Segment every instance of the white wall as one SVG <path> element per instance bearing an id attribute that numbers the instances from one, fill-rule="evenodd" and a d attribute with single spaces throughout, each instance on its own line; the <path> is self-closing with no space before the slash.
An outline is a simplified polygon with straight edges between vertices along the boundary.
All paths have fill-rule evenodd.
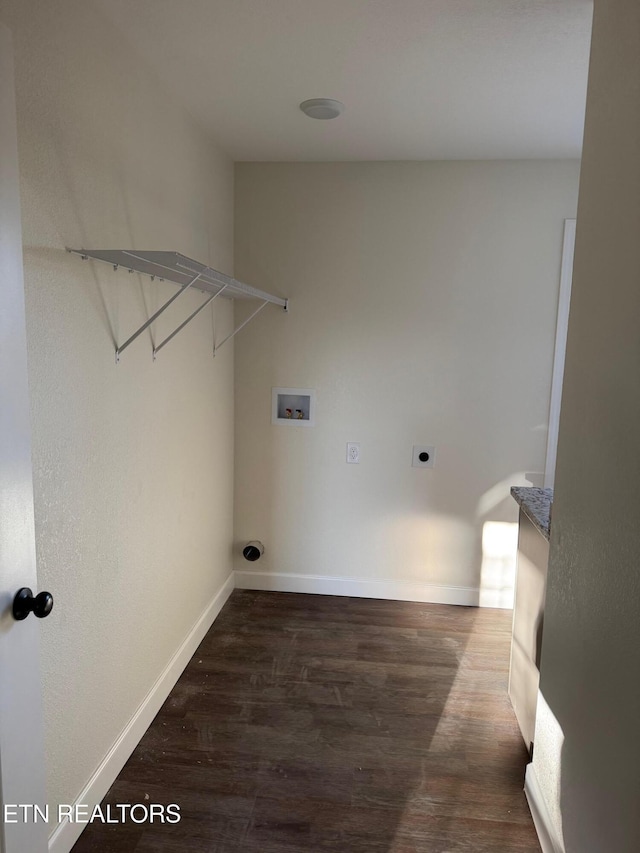
<path id="1" fill-rule="evenodd" d="M 543 472 L 564 219 L 575 216 L 579 164 L 573 161 L 334 164 L 237 164 L 236 169 L 236 274 L 240 278 L 291 297 L 291 313 L 265 312 L 236 340 L 236 569 L 262 571 L 260 578 L 238 576 L 241 583 L 310 589 L 309 576 L 367 579 L 363 586 L 315 581 L 316 590 L 477 602 L 482 578 L 484 604 L 508 604 L 514 563 L 517 507 L 509 496 L 509 486 L 524 482 L 526 472 Z M 271 386 L 311 387 L 317 390 L 317 426 L 306 429 L 270 426 Z M 412 444 L 437 445 L 435 470 L 411 469 Z M 265 542 L 265 557 L 250 567 L 239 554 L 242 543 L 254 537 Z M 361 441 L 361 465 L 345 464 L 347 441 Z M 278 577 L 300 573 L 308 579 Z"/>
<path id="2" fill-rule="evenodd" d="M 49 803 L 72 803 L 183 639 L 231 571 L 233 418 L 233 347 L 226 347 L 213 362 L 211 312 L 205 311 L 152 362 L 150 336 L 145 334 L 114 364 L 113 334 L 120 342 L 175 290 L 66 255 L 64 246 L 176 249 L 232 273 L 233 164 L 170 98 L 124 40 L 90 4 L 79 0 L 2 0 L 0 17 L 12 29 L 15 45 L 32 419 L 39 586 L 54 593 L 55 608 L 42 627 Z M 186 295 L 155 328 L 156 341 L 200 302 L 201 295 Z M 232 307 L 217 301 L 218 330 L 226 330 L 232 322 Z"/>
<path id="3" fill-rule="evenodd" d="M 533 767 L 552 826 L 569 853 L 631 853 L 640 849 L 638 722 L 640 718 L 640 523 L 640 466 L 638 453 L 640 414 L 640 238 L 640 6 L 636 0 L 596 0 L 577 226 L 576 248 L 559 440 L 540 683 L 545 709 L 536 733 Z"/>

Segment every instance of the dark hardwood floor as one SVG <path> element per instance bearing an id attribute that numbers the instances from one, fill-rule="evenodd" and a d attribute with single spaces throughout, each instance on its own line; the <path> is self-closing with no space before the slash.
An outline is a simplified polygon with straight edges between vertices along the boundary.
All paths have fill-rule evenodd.
<path id="1" fill-rule="evenodd" d="M 238 853 L 450 853 L 539 853 L 540 849 L 522 790 L 526 753 L 507 695 L 511 611 L 279 593 L 235 591 L 102 804 L 178 803 L 182 817 L 180 824 L 90 824 L 74 847 L 74 853 Z"/>

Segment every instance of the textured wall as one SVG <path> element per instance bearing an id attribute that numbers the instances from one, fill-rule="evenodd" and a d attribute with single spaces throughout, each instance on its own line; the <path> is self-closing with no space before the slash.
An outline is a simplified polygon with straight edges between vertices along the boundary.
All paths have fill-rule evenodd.
<path id="1" fill-rule="evenodd" d="M 596 2 L 578 216 L 573 283 L 559 440 L 540 688 L 548 706 L 536 731 L 535 772 L 568 853 L 632 852 L 640 849 L 638 722 L 640 718 L 640 524 L 640 467 L 638 456 L 640 413 L 640 336 L 638 330 L 640 302 L 640 5 L 634 0 Z"/>
<path id="2" fill-rule="evenodd" d="M 181 108 L 173 103 L 123 39 L 88 3 L 72 1 L 3 0 L 0 15 L 14 33 L 23 216 L 39 585 L 55 594 L 55 610 L 42 627 L 49 802 L 73 801 L 231 569 L 233 426 L 233 347 L 227 347 L 212 361 L 212 312 L 205 311 L 152 362 L 150 336 L 147 332 L 114 365 L 113 336 L 121 341 L 174 289 L 65 254 L 64 245 L 176 249 L 232 272 L 233 168 Z M 202 300 L 198 294 L 187 295 L 156 325 L 156 341 Z M 220 299 L 215 312 L 218 334 L 232 324 L 232 305 Z"/>
<path id="3" fill-rule="evenodd" d="M 291 297 L 291 314 L 265 313 L 236 345 L 236 544 L 256 537 L 266 544 L 265 557 L 252 568 L 263 571 L 389 580 L 477 589 L 482 580 L 488 604 L 512 581 L 517 509 L 508 487 L 523 481 L 523 473 L 543 471 L 564 220 L 575 216 L 579 164 L 573 161 L 527 162 L 328 164 L 237 164 L 236 169 L 236 273 Z M 305 430 L 270 425 L 271 386 L 309 387 L 317 390 L 317 426 Z M 437 460 L 433 471 L 410 468 L 412 444 L 436 444 Z M 346 441 L 361 441 L 361 464 L 345 464 Z M 239 557 L 235 568 L 249 566 Z"/>

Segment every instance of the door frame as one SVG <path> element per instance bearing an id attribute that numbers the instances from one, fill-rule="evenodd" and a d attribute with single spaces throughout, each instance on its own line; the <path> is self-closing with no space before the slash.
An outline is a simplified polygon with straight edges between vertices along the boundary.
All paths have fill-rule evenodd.
<path id="1" fill-rule="evenodd" d="M 572 283 L 576 228 L 576 219 L 566 219 L 564 223 L 564 231 L 559 295 L 550 405 L 544 481 L 544 488 L 553 488 L 554 484 L 563 382 Z"/>
<path id="2" fill-rule="evenodd" d="M 40 624 L 33 614 L 24 621 L 15 621 L 12 614 L 13 597 L 20 587 L 37 588 L 34 511 L 23 272 L 16 113 L 11 32 L 0 22 L 0 228 L 0 645 L 0 852 L 5 853 L 43 853 L 47 850 L 48 824 L 35 813 L 35 805 L 46 813 L 44 733 L 39 656 Z M 5 806 L 29 806 L 32 812 L 10 809 L 5 814 Z"/>

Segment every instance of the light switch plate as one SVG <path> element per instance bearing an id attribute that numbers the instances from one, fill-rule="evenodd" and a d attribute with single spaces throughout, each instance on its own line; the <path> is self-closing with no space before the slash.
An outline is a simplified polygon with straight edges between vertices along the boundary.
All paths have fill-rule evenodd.
<path id="1" fill-rule="evenodd" d="M 436 450 L 435 446 L 423 446 L 413 445 L 412 467 L 421 468 L 433 468 L 435 463 L 435 456 Z M 420 458 L 426 455 L 427 459 Z"/>

